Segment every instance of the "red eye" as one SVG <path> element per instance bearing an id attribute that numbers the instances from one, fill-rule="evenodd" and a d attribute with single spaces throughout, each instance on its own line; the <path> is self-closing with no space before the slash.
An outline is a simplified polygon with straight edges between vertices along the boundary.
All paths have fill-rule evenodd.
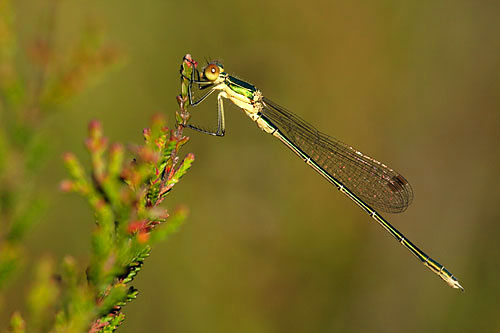
<path id="1" fill-rule="evenodd" d="M 209 64 L 204 70 L 204 75 L 207 80 L 211 81 L 215 81 L 218 77 L 220 73 L 220 71 L 219 67 L 215 64 L 211 63 L 213 64 Z"/>

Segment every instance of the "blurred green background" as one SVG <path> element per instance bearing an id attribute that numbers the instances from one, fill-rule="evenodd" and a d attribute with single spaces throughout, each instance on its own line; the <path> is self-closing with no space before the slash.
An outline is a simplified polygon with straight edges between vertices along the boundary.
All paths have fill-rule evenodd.
<path id="1" fill-rule="evenodd" d="M 89 18 L 105 25 L 109 39 L 127 54 L 128 63 L 51 117 L 42 129 L 53 137 L 52 158 L 39 181 L 40 191 L 50 198 L 53 206 L 29 237 L 29 254 L 35 259 L 42 254 L 53 254 L 58 260 L 68 253 L 85 260 L 94 219 L 82 198 L 58 192 L 58 182 L 66 176 L 60 157 L 67 150 L 86 157 L 83 144 L 89 119 L 100 119 L 110 140 L 139 143 L 153 113 L 163 112 L 173 126 L 179 85 L 178 69 L 185 52 L 203 63 L 205 58 L 222 60 L 227 71 L 255 84 L 266 96 L 287 107 L 322 130 L 397 169 L 411 182 L 416 197 L 405 214 L 385 216 L 415 243 L 454 273 L 466 289 L 465 293 L 453 290 L 433 275 L 359 209 L 269 135 L 265 135 L 238 109 L 226 102 L 227 137 L 217 138 L 193 132 L 184 152 L 195 152 L 197 162 L 165 203 L 172 209 L 182 203 L 190 208 L 190 217 L 179 233 L 156 248 L 133 285 L 141 291 L 138 299 L 125 307 L 127 318 L 121 332 L 358 332 L 362 331 L 409 332 L 500 332 L 499 198 L 500 126 L 500 3 L 496 1 L 249 1 L 184 1 L 64 0 L 58 11 L 56 42 L 62 49 Z M 17 0 L 16 26 L 21 33 L 20 48 L 26 47 L 40 25 L 38 12 L 45 1 Z M 192 111 L 192 123 L 215 127 L 216 105 L 215 96 Z M 26 290 L 21 278 L 1 319 L 21 304 Z"/>

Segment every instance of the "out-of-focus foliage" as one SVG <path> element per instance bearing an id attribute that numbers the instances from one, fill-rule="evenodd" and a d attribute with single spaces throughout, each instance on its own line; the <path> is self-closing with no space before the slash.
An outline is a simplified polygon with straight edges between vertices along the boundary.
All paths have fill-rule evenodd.
<path id="1" fill-rule="evenodd" d="M 89 21 L 79 40 L 69 49 L 63 59 L 58 59 L 57 54 L 43 54 L 47 52 L 45 44 L 37 45 L 32 53 L 34 60 L 52 72 L 41 94 L 41 105 L 48 110 L 61 104 L 89 87 L 94 85 L 106 74 L 112 69 L 123 62 L 123 56 L 119 50 L 106 42 L 106 37 L 102 28 L 98 23 Z"/>
<path id="2" fill-rule="evenodd" d="M 41 217 L 47 205 L 43 195 L 36 190 L 35 179 L 47 158 L 51 139 L 42 134 L 41 130 L 49 112 L 60 108 L 61 104 L 76 96 L 94 80 L 121 62 L 120 52 L 105 41 L 104 33 L 91 26 L 84 30 L 79 41 L 64 53 L 56 53 L 54 42 L 58 32 L 53 30 L 57 20 L 58 0 L 49 0 L 40 15 L 44 24 L 30 45 L 25 59 L 30 59 L 31 63 L 22 63 L 18 61 L 25 50 L 19 50 L 15 21 L 16 13 L 10 0 L 0 0 L 0 217 L 2 224 L 0 235 L 0 292 L 13 276 L 23 261 L 23 250 L 22 241 L 26 234 Z"/>

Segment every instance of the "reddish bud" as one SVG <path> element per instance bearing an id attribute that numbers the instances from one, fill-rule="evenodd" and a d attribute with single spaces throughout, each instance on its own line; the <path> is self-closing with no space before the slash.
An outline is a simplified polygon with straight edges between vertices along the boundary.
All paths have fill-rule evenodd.
<path id="1" fill-rule="evenodd" d="M 60 183 L 59 187 L 61 191 L 68 192 L 72 191 L 74 188 L 74 183 L 72 181 L 68 180 L 64 180 Z"/>
<path id="2" fill-rule="evenodd" d="M 137 151 L 142 161 L 154 163 L 156 163 L 159 157 L 159 155 L 151 149 L 150 149 L 146 147 L 140 147 Z"/>
<path id="3" fill-rule="evenodd" d="M 151 136 L 151 130 L 150 128 L 147 128 L 143 129 L 143 135 L 144 139 L 149 140 Z"/>
<path id="4" fill-rule="evenodd" d="M 76 158 L 74 154 L 69 152 L 65 153 L 64 152 L 63 158 L 64 162 L 69 163 L 75 162 L 76 160 Z"/>
<path id="5" fill-rule="evenodd" d="M 165 118 L 162 114 L 158 113 L 157 113 L 152 116 L 152 123 L 153 127 L 156 127 L 164 125 L 166 123 L 166 119 Z"/>
<path id="6" fill-rule="evenodd" d="M 110 148 L 110 153 L 114 154 L 117 153 L 121 153 L 123 150 L 123 146 L 121 144 L 117 143 L 113 143 Z"/>
<path id="7" fill-rule="evenodd" d="M 88 129 L 91 134 L 96 132 L 100 132 L 102 128 L 101 123 L 97 120 L 93 120 L 89 122 Z"/>
<path id="8" fill-rule="evenodd" d="M 106 205 L 106 201 L 102 199 L 99 199 L 96 203 L 95 205 L 96 209 L 100 210 L 104 208 Z"/>

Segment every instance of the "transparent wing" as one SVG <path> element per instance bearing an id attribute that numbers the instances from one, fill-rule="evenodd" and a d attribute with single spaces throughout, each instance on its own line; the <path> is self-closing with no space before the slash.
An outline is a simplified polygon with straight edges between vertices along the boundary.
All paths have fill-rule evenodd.
<path id="1" fill-rule="evenodd" d="M 396 213 L 403 212 L 409 206 L 413 199 L 413 192 L 409 183 L 402 175 L 383 164 L 345 144 L 319 131 L 296 115 L 266 98 L 263 98 L 263 106 L 262 114 L 266 117 L 292 142 L 334 178 L 338 180 L 347 188 L 366 203 L 373 207 L 385 212 Z"/>

